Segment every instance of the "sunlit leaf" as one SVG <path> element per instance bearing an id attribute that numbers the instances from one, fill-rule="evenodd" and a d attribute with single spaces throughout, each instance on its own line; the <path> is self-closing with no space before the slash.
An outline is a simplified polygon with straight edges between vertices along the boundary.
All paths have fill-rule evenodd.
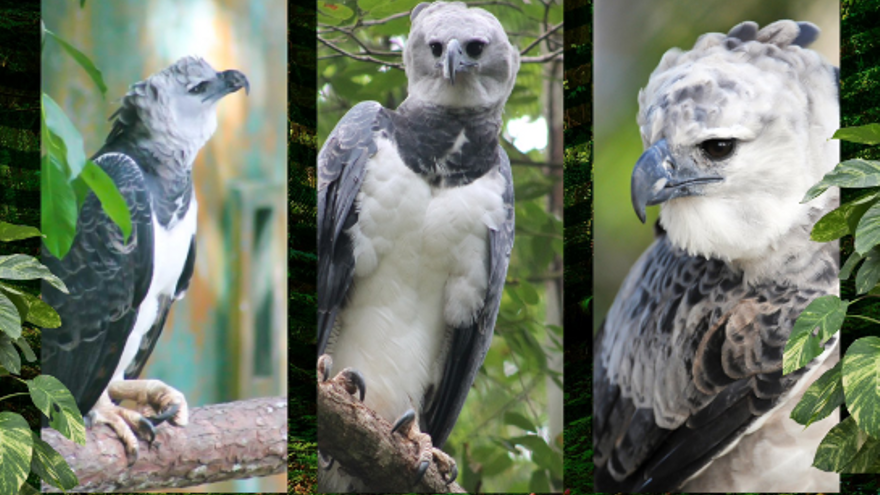
<path id="1" fill-rule="evenodd" d="M 9 412 L 0 412 L 0 493 L 7 494 L 17 494 L 20 488 L 27 478 L 29 472 L 33 446 L 32 434 L 27 422 L 20 414 Z"/>
<path id="2" fill-rule="evenodd" d="M 77 177 L 85 166 L 86 158 L 84 150 L 82 136 L 64 112 L 50 96 L 44 93 L 42 95 L 43 114 L 48 131 L 62 140 L 66 153 L 63 158 L 69 169 L 70 174 L 67 180 Z"/>
<path id="3" fill-rule="evenodd" d="M 842 128 L 837 130 L 833 135 L 833 139 L 836 139 L 863 144 L 873 145 L 880 144 L 880 124 L 876 123 L 861 126 Z"/>
<path id="4" fill-rule="evenodd" d="M 67 289 L 63 281 L 52 273 L 34 257 L 22 254 L 12 254 L 14 255 L 0 256 L 0 279 L 21 280 L 43 279 L 54 287 L 63 292 L 67 293 Z"/>
<path id="5" fill-rule="evenodd" d="M 858 339 L 849 346 L 843 359 L 842 374 L 842 379 L 847 408 L 858 424 L 859 428 L 875 438 L 880 438 L 880 381 L 880 337 L 871 336 Z"/>
<path id="6" fill-rule="evenodd" d="M 69 391 L 57 378 L 47 375 L 41 375 L 26 381 L 33 401 L 39 410 L 50 418 L 50 426 L 58 431 L 69 439 L 81 445 L 85 445 L 85 429 L 81 412 L 79 411 L 75 400 Z"/>
<path id="7" fill-rule="evenodd" d="M 860 431 L 854 419 L 850 416 L 831 429 L 821 442 L 814 458 L 813 466 L 825 471 L 839 472 L 852 461 L 868 437 L 864 432 Z"/>
<path id="8" fill-rule="evenodd" d="M 801 368 L 822 353 L 822 344 L 835 333 L 839 330 L 844 320 L 849 303 L 833 295 L 827 295 L 814 299 L 803 311 L 795 323 L 785 347 L 783 358 L 783 375 Z M 820 332 L 815 336 L 811 335 L 818 326 Z"/>
<path id="9" fill-rule="evenodd" d="M 0 221 L 0 241 L 9 242 L 34 237 L 41 237 L 42 235 L 39 230 L 32 226 L 18 225 Z"/>
<path id="10" fill-rule="evenodd" d="M 50 159 L 49 155 L 45 155 L 41 161 L 41 220 L 42 230 L 45 236 L 44 244 L 53 256 L 60 259 L 69 251 L 76 233 L 76 222 L 77 216 L 76 199 L 64 172 Z"/>
<path id="11" fill-rule="evenodd" d="M 838 407 L 844 403 L 844 396 L 842 380 L 842 362 L 838 362 L 833 368 L 827 371 L 814 382 L 805 392 L 802 398 L 791 413 L 791 418 L 803 425 L 808 426 L 813 423 L 827 417 L 835 411 Z"/>
<path id="12" fill-rule="evenodd" d="M 127 241 L 132 231 L 132 226 L 130 212 L 124 198 L 119 191 L 116 185 L 106 172 L 93 162 L 88 160 L 81 176 L 100 200 L 102 207 L 107 214 L 120 228 Z"/>
<path id="13" fill-rule="evenodd" d="M 810 188 L 801 202 L 805 203 L 814 199 L 826 191 L 829 187 L 836 186 L 850 188 L 859 188 L 872 187 L 880 185 L 880 162 L 860 159 L 852 159 L 839 163 L 836 168 L 824 176 L 820 182 Z"/>

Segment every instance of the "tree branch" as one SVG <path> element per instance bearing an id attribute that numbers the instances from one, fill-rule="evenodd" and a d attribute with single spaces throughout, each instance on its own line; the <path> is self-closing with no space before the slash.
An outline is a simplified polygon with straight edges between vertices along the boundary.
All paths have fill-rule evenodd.
<path id="1" fill-rule="evenodd" d="M 547 62 L 556 58 L 562 54 L 565 49 L 561 48 L 554 51 L 540 56 L 530 57 L 521 57 L 521 63 L 542 63 Z"/>
<path id="2" fill-rule="evenodd" d="M 319 36 L 317 40 L 329 48 L 347 57 L 360 61 L 380 64 L 398 69 L 403 70 L 403 65 L 400 63 L 387 62 L 368 55 L 360 55 L 348 52 L 340 48 L 333 43 Z"/>
<path id="3" fill-rule="evenodd" d="M 123 492 L 185 487 L 220 481 L 270 475 L 285 472 L 287 468 L 287 397 L 271 397 L 220 404 L 191 409 L 189 424 L 183 427 L 160 425 L 151 449 L 144 440 L 140 442 L 138 461 L 129 468 L 123 445 L 109 426 L 99 425 L 87 430 L 87 441 L 85 447 L 75 444 L 53 429 L 42 429 L 42 438 L 61 454 L 77 475 L 81 484 L 71 492 Z M 57 488 L 44 484 L 43 491 L 58 492 Z"/>
<path id="4" fill-rule="evenodd" d="M 527 53 L 533 48 L 538 45 L 541 41 L 545 39 L 563 27 L 564 23 L 563 21 L 557 25 L 551 28 L 542 34 L 526 47 L 519 52 L 521 56 Z"/>
<path id="5" fill-rule="evenodd" d="M 418 485 L 413 485 L 418 455 L 418 446 L 401 435 L 391 435 L 392 425 L 347 392 L 342 385 L 332 380 L 318 384 L 318 406 L 320 423 L 318 444 L 322 454 L 331 456 L 347 472 L 365 481 L 375 493 L 464 493 L 463 489 L 456 483 L 447 484 L 433 462 Z"/>

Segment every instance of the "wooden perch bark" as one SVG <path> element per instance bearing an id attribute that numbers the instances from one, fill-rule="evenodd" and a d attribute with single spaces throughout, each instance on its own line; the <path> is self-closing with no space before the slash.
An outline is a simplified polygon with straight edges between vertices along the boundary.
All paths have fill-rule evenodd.
<path id="1" fill-rule="evenodd" d="M 331 456 L 347 472 L 365 481 L 373 492 L 383 493 L 465 493 L 457 483 L 447 485 L 434 463 L 429 467 L 422 480 L 417 484 L 412 483 L 416 476 L 416 465 L 418 454 L 418 445 L 399 434 L 391 435 L 392 425 L 347 392 L 341 384 L 331 381 L 318 383 L 318 408 L 320 419 L 320 426 L 318 434 L 318 444 L 322 454 Z"/>
<path id="2" fill-rule="evenodd" d="M 71 492 L 134 492 L 154 489 L 187 487 L 205 483 L 283 473 L 287 468 L 287 397 L 274 397 L 248 400 L 190 409 L 189 424 L 184 427 L 175 427 L 167 424 L 159 425 L 153 447 L 149 448 L 145 441 L 140 441 L 138 461 L 129 468 L 123 446 L 113 431 L 106 425 L 100 425 L 87 430 L 87 441 L 84 447 L 70 441 L 53 429 L 42 429 L 42 438 L 62 455 L 77 475 L 81 484 Z M 57 492 L 56 488 L 43 484 L 44 491 Z"/>

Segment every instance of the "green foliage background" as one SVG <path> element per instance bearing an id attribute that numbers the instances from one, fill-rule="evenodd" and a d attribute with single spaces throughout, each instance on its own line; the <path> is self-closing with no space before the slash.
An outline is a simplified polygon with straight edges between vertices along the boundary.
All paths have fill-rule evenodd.
<path id="1" fill-rule="evenodd" d="M 553 379 L 561 384 L 561 374 L 552 361 L 561 357 L 561 326 L 548 324 L 549 315 L 560 313 L 547 293 L 547 283 L 560 282 L 559 257 L 562 252 L 562 220 L 548 209 L 550 193 L 559 186 L 559 175 L 539 166 L 548 162 L 551 150 L 532 150 L 524 155 L 502 138 L 502 144 L 512 161 L 516 196 L 516 239 L 492 347 L 450 438 L 443 449 L 455 456 L 460 472 L 459 483 L 468 491 L 497 492 L 545 492 L 562 487 L 561 435 L 554 437 L 553 408 L 561 415 L 560 404 L 552 399 Z M 406 98 L 406 76 L 401 68 L 380 69 L 380 64 L 353 60 L 318 42 L 318 141 L 320 145 L 346 111 L 360 101 L 374 100 L 394 109 Z M 415 0 L 319 2 L 318 36 L 350 53 L 363 53 L 366 45 L 374 58 L 393 64 L 401 64 L 400 49 L 410 26 L 408 11 L 419 2 Z M 511 42 L 521 50 L 549 27 L 562 22 L 563 9 L 558 1 L 545 10 L 544 2 L 473 2 L 496 16 L 511 36 Z M 503 117 L 505 122 L 525 116 L 535 119 L 544 115 L 546 85 L 562 83 L 545 77 L 545 63 L 523 63 Z M 359 44 L 345 33 L 355 25 Z M 545 52 L 535 48 L 524 56 L 538 56 Z M 561 420 L 554 430 L 561 433 Z"/>

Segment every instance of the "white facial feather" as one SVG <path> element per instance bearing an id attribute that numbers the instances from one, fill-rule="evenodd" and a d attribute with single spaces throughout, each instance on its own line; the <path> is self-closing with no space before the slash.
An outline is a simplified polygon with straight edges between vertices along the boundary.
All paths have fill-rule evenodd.
<path id="1" fill-rule="evenodd" d="M 806 191 L 838 163 L 838 141 L 828 140 L 839 125 L 839 112 L 834 68 L 811 50 L 788 44 L 794 39 L 729 43 L 730 38 L 715 33 L 702 36 L 691 51 L 669 50 L 639 95 L 640 111 L 638 117 L 645 149 L 665 137 L 675 158 L 693 160 L 699 169 L 721 175 L 724 181 L 704 186 L 703 195 L 677 198 L 663 204 L 660 219 L 672 242 L 690 253 L 750 265 L 761 264 L 785 246 L 791 246 L 790 233 L 811 222 L 811 209 L 827 210 L 836 199 L 829 193 L 805 205 L 799 204 Z M 699 148 L 700 142 L 710 139 L 737 139 L 736 149 L 729 159 L 712 161 Z M 758 32 L 758 39 L 774 29 L 798 29 L 793 21 L 779 21 Z"/>

